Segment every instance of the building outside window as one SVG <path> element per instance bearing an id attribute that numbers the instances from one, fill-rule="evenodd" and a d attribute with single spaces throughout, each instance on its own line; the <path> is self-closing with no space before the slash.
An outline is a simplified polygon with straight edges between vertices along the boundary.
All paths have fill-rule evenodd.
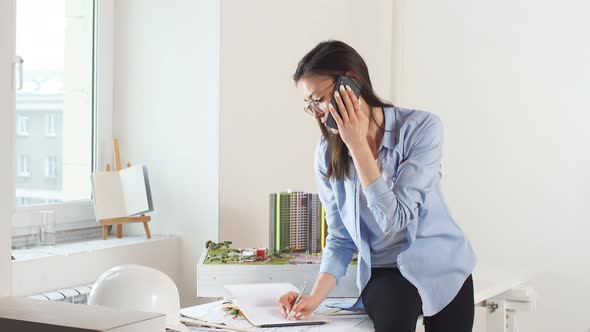
<path id="1" fill-rule="evenodd" d="M 56 134 L 55 121 L 55 114 L 47 114 L 45 118 L 45 135 L 50 137 L 54 137 L 58 135 Z"/>
<path id="2" fill-rule="evenodd" d="M 23 69 L 22 88 L 16 92 L 17 136 L 15 142 L 16 156 L 27 155 L 18 159 L 19 169 L 15 184 L 15 197 L 29 197 L 30 199 L 17 201 L 17 206 L 43 204 L 50 202 L 65 203 L 91 199 L 90 175 L 93 170 L 94 98 L 94 26 L 95 4 L 93 0 L 17 0 L 16 5 L 16 53 L 23 58 Z M 29 164 L 30 160 L 40 162 L 34 165 Z"/>
<path id="3" fill-rule="evenodd" d="M 48 156 L 46 159 L 45 176 L 48 178 L 56 178 L 57 176 L 57 158 L 54 156 Z M 47 199 L 46 201 L 50 200 L 51 199 Z"/>
<path id="4" fill-rule="evenodd" d="M 20 136 L 28 136 L 29 134 L 29 119 L 27 116 L 19 115 L 17 118 L 17 135 Z"/>
<path id="5" fill-rule="evenodd" d="M 17 176 L 22 177 L 29 177 L 30 175 L 29 162 L 29 156 L 24 154 L 21 154 L 18 159 L 18 167 Z"/>
<path id="6" fill-rule="evenodd" d="M 62 230 L 74 233 L 85 228 L 98 228 L 92 198 L 91 173 L 96 170 L 96 165 L 105 165 L 110 155 L 102 150 L 109 148 L 103 141 L 111 141 L 112 133 L 111 116 L 113 68 L 107 64 L 112 62 L 114 40 L 110 33 L 113 28 L 113 4 L 96 0 L 16 0 L 16 25 L 15 46 L 16 56 L 22 59 L 22 77 L 17 70 L 14 113 L 15 125 L 13 147 L 15 177 L 14 184 L 14 205 L 12 217 L 12 238 L 27 236 L 34 225 L 39 222 L 40 210 L 56 210 L 56 222 Z"/>

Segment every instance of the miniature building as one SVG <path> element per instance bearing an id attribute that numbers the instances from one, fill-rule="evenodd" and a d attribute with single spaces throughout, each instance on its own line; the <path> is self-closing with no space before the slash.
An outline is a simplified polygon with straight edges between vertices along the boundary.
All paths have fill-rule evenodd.
<path id="1" fill-rule="evenodd" d="M 257 260 L 256 251 L 252 249 L 246 249 L 242 251 L 241 260 L 244 261 L 248 262 L 252 262 Z"/>
<path id="2" fill-rule="evenodd" d="M 256 255 L 258 258 L 263 260 L 266 259 L 267 255 L 267 249 L 265 248 L 258 248 L 260 249 L 256 249 Z"/>
<path id="3" fill-rule="evenodd" d="M 276 225 L 274 224 L 276 223 L 275 219 L 276 211 L 275 213 L 276 207 L 276 199 L 277 195 L 273 193 L 269 194 L 269 247 L 268 247 L 270 252 L 272 252 L 276 251 L 275 234 Z"/>
<path id="4" fill-rule="evenodd" d="M 318 195 L 299 191 L 294 192 L 273 193 L 269 195 L 269 249 L 272 252 L 288 249 L 293 252 L 300 252 L 319 253 L 323 247 L 327 233 L 326 231 L 325 214 Z"/>
<path id="5" fill-rule="evenodd" d="M 276 224 L 275 222 L 276 227 L 275 231 L 276 235 L 276 239 L 275 240 L 277 251 L 285 250 L 286 249 L 290 249 L 291 245 L 291 241 L 290 218 L 290 208 L 291 206 L 290 201 L 291 199 L 290 194 L 282 194 L 278 193 L 277 196 L 277 203 Z"/>
<path id="6" fill-rule="evenodd" d="M 305 252 L 307 248 L 308 226 L 308 206 L 307 193 L 301 192 L 293 192 L 291 195 L 289 216 L 290 242 L 290 249 L 294 252 Z"/>
<path id="7" fill-rule="evenodd" d="M 265 248 L 250 248 L 246 249 L 243 249 L 241 253 L 241 260 L 243 261 L 247 261 L 251 262 L 259 260 L 265 260 L 267 257 L 267 249 Z"/>
<path id="8" fill-rule="evenodd" d="M 308 230 L 307 241 L 307 248 L 310 253 L 319 253 L 323 247 L 322 244 L 322 228 L 325 227 L 325 221 L 323 217 L 323 211 L 320 200 L 318 195 L 316 195 L 309 193 L 307 198 L 308 204 L 308 220 L 312 220 L 312 221 Z M 314 220 L 320 222 L 313 222 Z"/>

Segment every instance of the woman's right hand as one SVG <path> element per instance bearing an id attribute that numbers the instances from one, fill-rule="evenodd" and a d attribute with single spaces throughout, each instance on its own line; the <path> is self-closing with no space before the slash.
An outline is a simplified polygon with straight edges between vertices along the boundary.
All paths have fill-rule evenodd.
<path id="1" fill-rule="evenodd" d="M 313 313 L 321 303 L 324 300 L 317 297 L 319 296 L 309 295 L 302 295 L 301 299 L 297 304 L 293 306 L 293 305 L 299 293 L 292 291 L 283 295 L 278 299 L 281 309 L 282 314 L 286 319 L 290 310 L 295 312 L 295 319 L 301 319 L 307 317 Z"/>

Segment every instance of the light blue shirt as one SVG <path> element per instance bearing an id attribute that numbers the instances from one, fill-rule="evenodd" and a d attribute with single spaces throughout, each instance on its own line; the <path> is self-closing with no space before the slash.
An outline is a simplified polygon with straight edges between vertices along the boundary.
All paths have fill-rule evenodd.
<path id="1" fill-rule="evenodd" d="M 366 235 L 370 244 L 371 256 L 371 266 L 374 267 L 392 268 L 397 266 L 397 257 L 399 253 L 406 249 L 409 244 L 407 228 L 393 234 L 384 232 L 368 207 L 367 199 L 363 191 L 359 191 L 359 206 L 360 210 L 359 214 L 360 220 L 361 234 Z M 384 179 L 391 182 L 391 178 L 387 173 L 383 174 L 382 163 L 386 160 L 387 152 L 382 143 L 378 155 L 375 161 L 378 165 Z"/>
<path id="2" fill-rule="evenodd" d="M 319 196 L 326 213 L 328 232 L 319 272 L 328 272 L 339 281 L 344 275 L 354 253 L 358 248 L 357 285 L 361 292 L 370 278 L 373 259 L 381 260 L 378 264 L 394 262 L 404 277 L 416 287 L 422 299 L 424 316 L 432 316 L 444 308 L 455 296 L 475 266 L 476 260 L 475 254 L 469 242 L 450 214 L 441 190 L 441 169 L 443 129 L 440 119 L 432 113 L 387 106 L 384 111 L 386 129 L 394 132 L 385 131 L 379 155 L 382 163 L 382 176 L 363 189 L 351 158 L 349 158 L 351 179 L 336 180 L 332 177 L 326 181 L 325 176 L 330 158 L 329 144 L 322 135 L 316 150 L 314 166 Z M 384 257 L 378 253 L 375 247 L 386 250 Z M 361 192 L 367 201 L 361 205 Z M 373 218 L 365 218 L 367 210 Z M 387 237 L 393 237 L 395 241 L 387 242 Z M 387 258 L 387 252 L 391 253 L 392 259 Z"/>

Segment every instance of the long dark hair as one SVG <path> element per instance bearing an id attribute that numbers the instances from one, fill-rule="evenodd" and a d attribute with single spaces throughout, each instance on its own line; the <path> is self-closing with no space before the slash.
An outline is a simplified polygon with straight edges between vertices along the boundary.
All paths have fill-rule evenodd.
<path id="1" fill-rule="evenodd" d="M 321 42 L 306 54 L 299 62 L 293 77 L 296 84 L 303 77 L 315 75 L 329 76 L 335 80 L 340 76 L 348 76 L 357 80 L 361 84 L 361 89 L 360 93 L 368 105 L 372 107 L 393 107 L 391 103 L 383 100 L 377 96 L 372 87 L 367 66 L 362 57 L 351 46 L 341 41 L 331 40 Z M 343 179 L 345 176 L 350 178 L 348 156 L 348 149 L 346 145 L 342 140 L 339 134 L 333 134 L 318 120 L 318 124 L 323 135 L 329 144 L 331 153 L 330 162 L 327 168 L 326 180 L 333 176 L 337 179 Z M 372 120 L 376 122 L 374 112 L 370 112 Z"/>

